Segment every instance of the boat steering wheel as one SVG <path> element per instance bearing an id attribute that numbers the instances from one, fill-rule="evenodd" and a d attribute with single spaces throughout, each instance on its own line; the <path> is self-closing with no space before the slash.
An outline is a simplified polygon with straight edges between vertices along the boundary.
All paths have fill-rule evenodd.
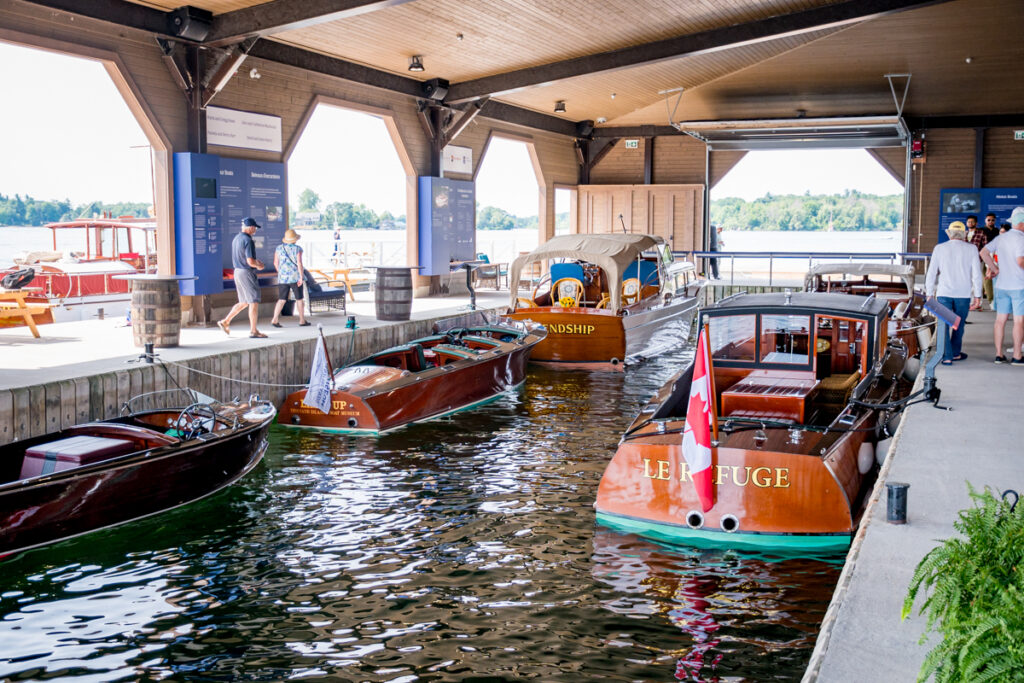
<path id="1" fill-rule="evenodd" d="M 550 290 L 550 273 L 545 273 L 538 282 L 534 289 L 532 293 L 532 298 L 535 302 L 542 293 L 542 289 L 547 285 Z"/>
<path id="2" fill-rule="evenodd" d="M 183 409 L 175 422 L 175 428 L 184 433 L 182 440 L 188 440 L 194 438 L 205 431 L 212 431 L 216 421 L 217 415 L 215 411 L 209 404 L 201 403 L 194 403 Z M 205 426 L 209 420 L 209 427 Z"/>
<path id="3" fill-rule="evenodd" d="M 630 278 L 623 281 L 622 286 L 622 295 L 623 303 L 628 304 L 633 304 L 639 301 L 641 297 L 641 291 L 640 280 L 637 278 Z"/>

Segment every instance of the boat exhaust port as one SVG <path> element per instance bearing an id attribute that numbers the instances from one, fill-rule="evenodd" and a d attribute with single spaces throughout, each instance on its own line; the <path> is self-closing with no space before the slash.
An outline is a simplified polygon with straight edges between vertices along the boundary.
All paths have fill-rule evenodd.
<path id="1" fill-rule="evenodd" d="M 350 417 L 347 422 L 348 426 L 352 428 L 356 427 L 358 425 L 358 421 L 354 418 Z"/>
<path id="2" fill-rule="evenodd" d="M 722 530 L 728 533 L 732 533 L 738 530 L 739 526 L 738 518 L 735 515 L 727 514 L 721 517 L 720 524 Z"/>
<path id="3" fill-rule="evenodd" d="M 300 416 L 296 414 L 291 415 L 291 422 L 294 424 L 300 424 L 301 420 Z"/>
<path id="4" fill-rule="evenodd" d="M 691 511 L 686 514 L 686 523 L 690 528 L 697 529 L 702 528 L 704 524 L 704 516 L 701 512 L 694 510 Z"/>

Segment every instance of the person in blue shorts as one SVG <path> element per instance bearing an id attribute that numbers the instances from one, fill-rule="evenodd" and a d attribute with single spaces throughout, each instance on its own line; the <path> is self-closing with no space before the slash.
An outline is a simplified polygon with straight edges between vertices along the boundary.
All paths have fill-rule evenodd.
<path id="1" fill-rule="evenodd" d="M 1012 229 L 1000 235 L 981 250 L 981 256 L 995 280 L 994 291 L 994 302 L 997 315 L 994 325 L 994 339 L 996 351 L 995 363 L 1009 363 L 1015 366 L 1023 366 L 1022 349 L 1024 342 L 1024 207 L 1016 207 L 1009 218 Z M 1006 321 L 1012 313 L 1013 319 L 1012 335 L 1013 339 L 1012 358 L 1009 362 L 1003 354 L 1002 349 Z"/>

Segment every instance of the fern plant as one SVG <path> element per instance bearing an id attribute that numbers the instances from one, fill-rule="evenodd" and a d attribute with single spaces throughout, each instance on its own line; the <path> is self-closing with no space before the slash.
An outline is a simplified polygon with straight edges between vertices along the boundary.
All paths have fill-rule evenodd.
<path id="1" fill-rule="evenodd" d="M 1009 503 L 999 499 L 987 487 L 981 494 L 968 484 L 974 507 L 961 511 L 954 527 L 962 536 L 948 539 L 925 555 L 915 570 L 902 611 L 904 620 L 910 613 L 919 593 L 928 593 L 919 611 L 928 617 L 921 643 L 933 631 L 942 634 L 942 641 L 927 654 L 917 680 L 924 681 L 934 674 L 937 683 L 968 681 L 972 683 L 1021 681 L 1024 676 L 1024 527 L 1024 511 L 1013 511 Z"/>

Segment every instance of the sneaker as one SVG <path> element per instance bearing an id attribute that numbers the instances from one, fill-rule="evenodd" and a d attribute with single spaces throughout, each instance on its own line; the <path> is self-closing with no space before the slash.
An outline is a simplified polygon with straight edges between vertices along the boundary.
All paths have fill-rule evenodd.
<path id="1" fill-rule="evenodd" d="M 1016 366 L 1024 366 L 1024 358 L 1020 358 L 1022 359 L 1012 359 L 1010 362 L 1011 365 Z"/>
<path id="2" fill-rule="evenodd" d="M 995 357 L 994 362 L 996 364 L 1003 364 L 1008 362 L 1006 357 L 1001 355 Z"/>

